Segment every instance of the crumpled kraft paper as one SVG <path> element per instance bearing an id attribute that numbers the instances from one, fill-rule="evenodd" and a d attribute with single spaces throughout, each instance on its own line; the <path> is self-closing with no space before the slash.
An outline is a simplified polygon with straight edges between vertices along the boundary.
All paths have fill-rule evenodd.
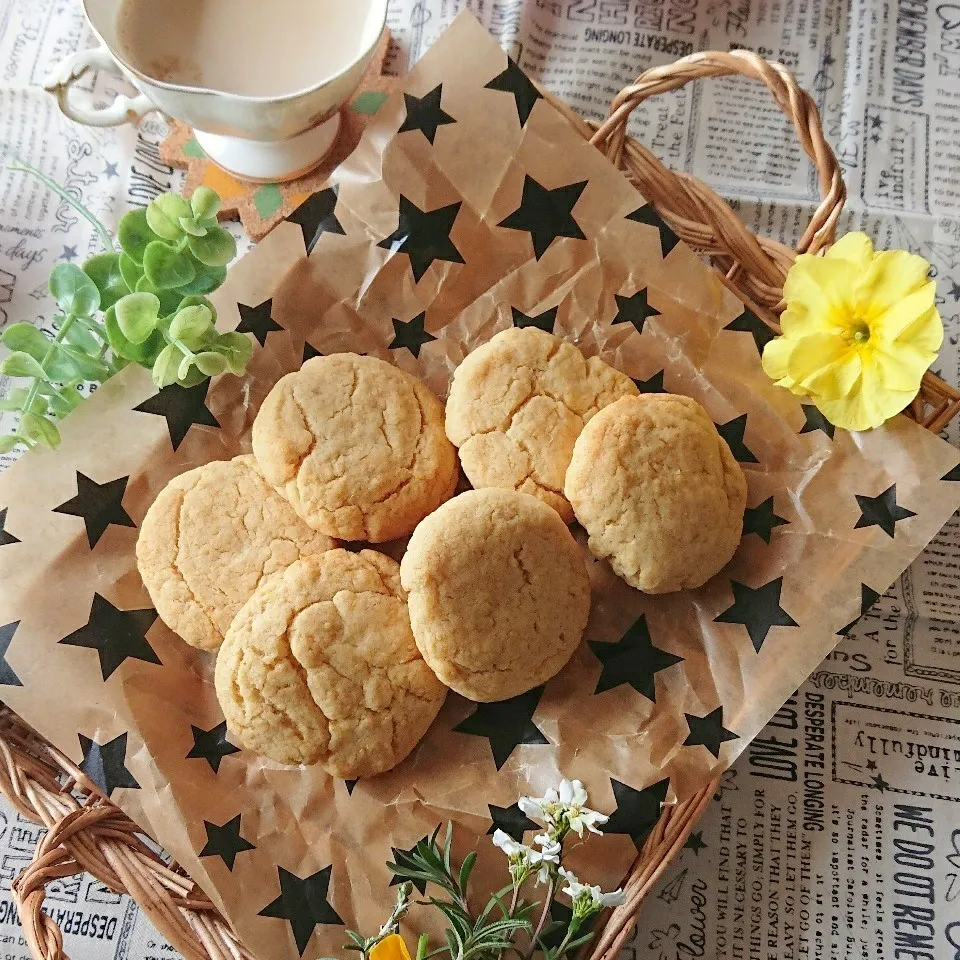
<path id="1" fill-rule="evenodd" d="M 344 941 L 343 923 L 373 933 L 389 909 L 391 848 L 408 849 L 444 819 L 456 822 L 458 850 L 480 845 L 476 888 L 502 883 L 504 862 L 485 836 L 499 824 L 518 833 L 527 825 L 514 804 L 520 794 L 539 794 L 565 776 L 584 780 L 594 806 L 612 815 L 606 835 L 578 848 L 570 864 L 593 882 L 616 887 L 664 803 L 686 797 L 731 763 L 875 596 L 886 589 L 960 505 L 956 450 L 903 417 L 867 434 L 836 432 L 810 407 L 770 383 L 758 363 L 765 330 L 710 270 L 664 228 L 639 194 L 544 101 L 474 19 L 464 14 L 436 43 L 373 120 L 358 148 L 322 190 L 233 268 L 217 297 L 221 326 L 246 331 L 259 342 L 246 377 L 157 393 L 145 370 L 127 368 L 65 421 L 61 449 L 34 452 L 0 478 L 0 683 L 6 703 L 68 755 L 206 889 L 254 954 L 265 959 L 334 953 Z M 543 689 L 501 704 L 475 706 L 453 695 L 416 752 L 393 773 L 353 784 L 330 780 L 319 768 L 284 768 L 228 743 L 212 683 L 213 657 L 187 647 L 155 617 L 134 565 L 135 528 L 166 481 L 197 464 L 247 451 L 252 418 L 274 382 L 315 352 L 357 351 L 383 357 L 420 376 L 442 397 L 454 368 L 469 351 L 509 324 L 537 323 L 617 366 L 647 389 L 686 393 L 704 404 L 747 471 L 749 496 L 743 543 L 731 564 L 701 590 L 645 597 L 590 559 L 594 603 L 585 641 L 567 668 Z"/>

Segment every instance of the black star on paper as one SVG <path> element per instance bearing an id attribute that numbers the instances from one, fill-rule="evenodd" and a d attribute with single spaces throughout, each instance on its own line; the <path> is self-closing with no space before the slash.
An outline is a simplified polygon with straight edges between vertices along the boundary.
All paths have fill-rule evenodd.
<path id="1" fill-rule="evenodd" d="M 952 296 L 955 302 L 960 302 L 960 286 L 951 278 L 950 282 L 951 286 L 949 293 L 950 296 Z"/>
<path id="2" fill-rule="evenodd" d="M 779 577 L 757 588 L 752 588 L 736 581 L 731 581 L 734 603 L 715 618 L 715 622 L 741 624 L 745 626 L 756 651 L 759 652 L 771 628 L 775 626 L 784 626 L 797 627 L 798 625 L 780 605 L 780 598 L 783 578 Z"/>
<path id="3" fill-rule="evenodd" d="M 191 426 L 195 424 L 219 428 L 220 424 L 205 404 L 210 380 L 205 380 L 192 387 L 185 387 L 172 383 L 133 409 L 138 411 L 165 417 L 173 449 L 176 451 Z"/>
<path id="4" fill-rule="evenodd" d="M 871 759 L 866 762 L 866 769 L 869 771 L 877 771 L 877 765 L 874 760 Z"/>
<path id="5" fill-rule="evenodd" d="M 859 616 L 837 632 L 842 635 L 846 635 L 849 631 L 859 620 L 879 599 L 881 594 L 865 584 L 861 583 L 861 607 Z"/>
<path id="6" fill-rule="evenodd" d="M 486 84 L 483 88 L 510 93 L 514 98 L 520 126 L 524 127 L 537 100 L 543 98 L 535 86 L 513 59 L 507 56 L 507 68 Z"/>
<path id="7" fill-rule="evenodd" d="M 743 526 L 743 534 L 756 533 L 765 543 L 769 544 L 771 539 L 773 529 L 778 526 L 789 524 L 788 520 L 775 514 L 774 509 L 774 497 L 771 496 L 754 508 L 747 508 L 744 513 Z"/>
<path id="8" fill-rule="evenodd" d="M 204 730 L 191 724 L 191 730 L 194 741 L 194 745 L 186 756 L 187 759 L 200 758 L 206 760 L 213 772 L 218 773 L 221 761 L 226 756 L 239 752 L 240 748 L 231 743 L 227 739 L 227 725 L 225 720 L 208 730 Z"/>
<path id="9" fill-rule="evenodd" d="M 206 844 L 198 854 L 200 858 L 215 855 L 220 857 L 232 873 L 237 853 L 255 849 L 255 845 L 240 836 L 241 815 L 239 814 L 222 825 L 217 825 L 207 821 L 203 821 L 207 837 Z"/>
<path id="10" fill-rule="evenodd" d="M 587 239 L 571 213 L 589 181 L 583 181 L 549 189 L 525 173 L 520 206 L 497 225 L 501 227 L 529 233 L 533 244 L 535 256 L 538 261 L 554 240 L 561 237 L 580 239 Z"/>
<path id="11" fill-rule="evenodd" d="M 127 658 L 135 659 L 159 665 L 161 661 L 146 639 L 146 634 L 156 619 L 158 614 L 152 609 L 120 610 L 96 592 L 92 604 L 88 623 L 58 642 L 62 644 L 93 649 L 98 652 L 103 680 L 106 681 Z"/>
<path id="12" fill-rule="evenodd" d="M 549 333 L 553 333 L 559 307 L 555 306 L 537 315 L 527 315 L 515 307 L 511 307 L 513 327 L 520 328 L 534 327 Z"/>
<path id="13" fill-rule="evenodd" d="M 522 744 L 549 744 L 548 740 L 534 723 L 532 719 L 544 688 L 540 686 L 510 699 L 498 702 L 478 704 L 475 711 L 452 729 L 456 732 L 488 738 L 497 770 L 501 769 L 515 748 Z"/>
<path id="14" fill-rule="evenodd" d="M 882 119 L 879 115 L 871 117 L 871 125 L 872 129 L 882 129 Z"/>
<path id="15" fill-rule="evenodd" d="M 748 308 L 744 308 L 743 313 L 728 324 L 724 329 L 732 331 L 747 332 L 752 335 L 757 347 L 758 353 L 762 354 L 763 350 L 767 343 L 776 338 L 776 333 L 754 313 Z"/>
<path id="16" fill-rule="evenodd" d="M 415 282 L 419 281 L 435 260 L 461 264 L 465 262 L 460 252 L 450 238 L 450 233 L 455 222 L 461 206 L 461 201 L 430 211 L 422 211 L 402 194 L 399 203 L 398 228 L 376 245 L 396 253 L 404 253 L 408 256 Z"/>
<path id="17" fill-rule="evenodd" d="M 102 745 L 80 734 L 78 735 L 83 755 L 79 768 L 88 778 L 105 796 L 110 797 L 115 788 L 140 789 L 140 785 L 125 766 L 125 758 L 127 742 L 127 734 L 125 733 Z"/>
<path id="18" fill-rule="evenodd" d="M 613 643 L 596 641 L 589 641 L 590 648 L 603 666 L 594 694 L 596 694 L 628 684 L 638 693 L 655 703 L 655 674 L 680 662 L 684 659 L 653 646 L 645 616 L 641 615 L 627 630 L 619 641 Z"/>
<path id="19" fill-rule="evenodd" d="M 957 465 L 940 478 L 943 481 L 955 482 L 960 481 L 960 464 Z M 0 528 L 2 528 L 2 513 L 0 513 Z M 2 544 L 2 540 L 0 540 L 0 544 Z"/>
<path id="20" fill-rule="evenodd" d="M 425 344 L 437 340 L 437 338 L 425 330 L 425 311 L 408 321 L 402 321 L 394 318 L 392 321 L 394 330 L 394 337 L 387 349 L 397 349 L 406 348 L 415 358 L 419 358 L 421 347 Z"/>
<path id="21" fill-rule="evenodd" d="M 683 745 L 688 746 L 703 745 L 715 758 L 719 758 L 719 752 L 721 744 L 728 741 L 739 739 L 738 735 L 724 727 L 722 721 L 723 709 L 722 705 L 704 717 L 699 717 L 688 714 L 684 715 L 690 731 Z"/>
<path id="22" fill-rule="evenodd" d="M 135 528 L 135 524 L 122 506 L 122 501 L 129 477 L 125 476 L 103 484 L 98 483 L 76 470 L 77 496 L 53 508 L 52 512 L 78 517 L 84 520 L 89 545 L 92 550 L 110 524 Z"/>
<path id="23" fill-rule="evenodd" d="M 17 686 L 23 685 L 19 678 L 7 661 L 6 656 L 20 621 L 17 621 L 0 626 L 0 685 Z"/>
<path id="24" fill-rule="evenodd" d="M 237 304 L 241 319 L 236 328 L 237 333 L 251 333 L 262 347 L 265 346 L 266 339 L 269 333 L 285 329 L 271 317 L 272 305 L 272 297 L 255 306 L 250 306 L 241 303 Z"/>
<path id="25" fill-rule="evenodd" d="M 657 213 L 651 205 L 647 204 L 626 215 L 627 220 L 656 227 L 659 231 L 661 247 L 661 255 L 664 259 L 670 251 L 680 242 L 678 237 L 674 232 Z"/>
<path id="26" fill-rule="evenodd" d="M 709 848 L 704 842 L 702 836 L 702 831 L 698 831 L 690 834 L 684 845 L 683 849 L 691 849 L 698 858 L 700 850 Z"/>
<path id="27" fill-rule="evenodd" d="M 883 779 L 882 774 L 878 774 L 872 778 L 872 787 L 882 793 L 891 785 Z"/>
<path id="28" fill-rule="evenodd" d="M 616 809 L 602 828 L 605 834 L 619 834 L 629 836 L 633 841 L 638 852 L 652 829 L 659 819 L 661 807 L 664 802 L 669 784 L 669 778 L 665 778 L 642 790 L 638 790 L 611 777 L 611 784 L 617 805 Z"/>
<path id="29" fill-rule="evenodd" d="M 317 925 L 343 925 L 343 921 L 328 902 L 328 890 L 333 866 L 328 866 L 304 879 L 300 878 L 279 866 L 280 895 L 259 912 L 259 916 L 283 919 L 289 922 L 301 957 Z"/>
<path id="30" fill-rule="evenodd" d="M 718 432 L 728 445 L 735 459 L 741 463 L 759 463 L 757 457 L 749 450 L 744 441 L 744 434 L 747 421 L 747 414 L 744 414 L 716 427 Z"/>
<path id="31" fill-rule="evenodd" d="M 349 796 L 351 797 L 358 782 L 359 778 L 347 780 L 344 781 Z"/>
<path id="32" fill-rule="evenodd" d="M 486 834 L 491 835 L 498 829 L 502 830 L 515 840 L 521 843 L 525 831 L 540 829 L 539 825 L 528 817 L 520 808 L 518 802 L 506 808 L 488 804 L 492 824 Z"/>
<path id="33" fill-rule="evenodd" d="M 338 187 L 332 186 L 314 193 L 306 200 L 287 218 L 288 222 L 293 222 L 300 226 L 303 234 L 307 256 L 312 252 L 323 233 L 345 235 L 345 231 L 335 214 L 335 209 L 338 197 Z"/>
<path id="34" fill-rule="evenodd" d="M 661 370 L 646 380 L 641 380 L 636 378 L 632 378 L 634 383 L 641 393 L 665 393 L 664 379 L 665 371 Z"/>
<path id="35" fill-rule="evenodd" d="M 22 542 L 19 539 L 4 529 L 5 525 L 8 508 L 0 509 L 0 546 Z"/>
<path id="36" fill-rule="evenodd" d="M 810 433 L 818 430 L 827 435 L 829 439 L 833 440 L 835 432 L 835 425 L 831 423 L 817 407 L 812 404 L 802 404 L 802 409 L 805 416 L 805 425 L 800 429 L 800 434 Z"/>
<path id="37" fill-rule="evenodd" d="M 418 868 L 413 860 L 413 855 L 418 844 L 427 842 L 430 836 L 425 836 L 407 849 L 391 848 L 393 859 L 392 865 L 399 869 L 393 870 L 391 867 L 392 877 L 389 886 L 395 886 L 409 879 L 421 894 L 425 894 L 427 881 L 407 876 L 407 871 Z"/>
<path id="38" fill-rule="evenodd" d="M 895 538 L 895 524 L 899 521 L 915 516 L 914 512 L 896 503 L 896 484 L 889 487 L 876 497 L 871 497 L 863 495 L 854 495 L 862 513 L 855 525 L 855 529 L 878 526 L 891 538 Z"/>
<path id="39" fill-rule="evenodd" d="M 308 342 L 305 342 L 303 347 L 302 362 L 303 363 L 310 359 L 324 355 L 321 351 Z"/>
<path id="40" fill-rule="evenodd" d="M 438 129 L 442 125 L 452 124 L 457 121 L 441 108 L 442 84 L 439 84 L 420 99 L 408 93 L 404 93 L 406 116 L 397 133 L 420 130 L 432 146 Z"/>
<path id="41" fill-rule="evenodd" d="M 632 323 L 638 333 L 642 333 L 644 324 L 647 319 L 661 316 L 658 312 L 648 304 L 648 288 L 644 288 L 629 296 L 614 294 L 618 310 L 616 315 L 611 322 L 614 325 L 627 322 Z"/>

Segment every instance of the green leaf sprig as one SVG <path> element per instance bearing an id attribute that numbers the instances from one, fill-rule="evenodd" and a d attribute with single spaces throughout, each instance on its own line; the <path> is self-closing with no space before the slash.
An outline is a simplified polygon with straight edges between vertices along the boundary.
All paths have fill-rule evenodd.
<path id="1" fill-rule="evenodd" d="M 2 374 L 31 381 L 0 401 L 0 410 L 19 413 L 17 432 L 0 438 L 0 454 L 11 450 L 19 444 L 57 446 L 61 436 L 55 421 L 67 416 L 83 399 L 79 389 L 84 382 L 103 383 L 130 362 L 149 368 L 158 388 L 175 383 L 188 387 L 225 372 L 242 376 L 252 353 L 252 339 L 236 332 L 218 333 L 216 309 L 207 296 L 224 282 L 227 264 L 236 256 L 236 241 L 216 222 L 221 200 L 214 190 L 201 185 L 188 200 L 173 192 L 160 195 L 145 208 L 126 213 L 119 222 L 116 243 L 94 215 L 41 172 L 21 161 L 9 168 L 33 174 L 92 223 L 108 249 L 79 266 L 59 263 L 50 274 L 49 289 L 58 309 L 51 339 L 29 322 L 17 322 L 4 329 L 0 341 L 11 351 L 0 364 Z"/>

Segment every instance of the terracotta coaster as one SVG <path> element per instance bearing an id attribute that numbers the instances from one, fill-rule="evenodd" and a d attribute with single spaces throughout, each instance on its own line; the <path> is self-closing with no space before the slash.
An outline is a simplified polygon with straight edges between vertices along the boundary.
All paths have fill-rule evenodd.
<path id="1" fill-rule="evenodd" d="M 369 119 L 387 99 L 397 83 L 397 78 L 382 74 L 390 44 L 390 30 L 386 30 L 353 99 L 341 111 L 341 125 L 338 139 L 332 151 L 318 167 L 301 177 L 281 183 L 257 183 L 239 180 L 209 160 L 195 139 L 191 128 L 175 120 L 171 121 L 171 131 L 160 145 L 159 152 L 164 161 L 174 166 L 188 169 L 184 191 L 188 194 L 202 184 L 216 190 L 222 201 L 220 219 L 239 219 L 246 234 L 255 242 L 263 238 L 274 225 L 287 216 L 326 181 L 333 169 L 354 150 Z"/>

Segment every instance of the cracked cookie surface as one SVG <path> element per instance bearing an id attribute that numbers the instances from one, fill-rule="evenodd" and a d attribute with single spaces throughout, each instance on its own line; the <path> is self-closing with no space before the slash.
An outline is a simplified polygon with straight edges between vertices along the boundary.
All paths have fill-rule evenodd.
<path id="1" fill-rule="evenodd" d="M 662 394 L 648 394 L 620 400 L 606 408 L 586 426 L 577 440 L 564 489 L 589 537 L 589 548 L 595 556 L 608 560 L 613 570 L 629 584 L 647 593 L 662 593 L 701 586 L 731 559 L 740 541 L 747 489 L 743 471 L 702 406 L 691 398 Z"/>
<path id="2" fill-rule="evenodd" d="M 410 533 L 418 522 L 452 494 L 458 475 L 456 452 L 444 434 L 444 407 L 431 391 L 417 379 L 383 360 L 346 353 L 310 359 L 298 371 L 282 377 L 268 394 L 255 420 L 252 433 L 253 450 L 264 476 L 289 500 L 301 517 L 317 530 L 339 539 L 384 542 Z"/>
<path id="3" fill-rule="evenodd" d="M 283 764 L 320 764 L 333 776 L 348 779 L 387 771 L 406 757 L 422 737 L 441 708 L 447 691 L 421 657 L 412 635 L 397 562 L 370 549 L 356 553 L 338 549 L 298 561 L 258 589 L 236 617 L 218 654 L 215 675 L 216 693 L 229 727 L 244 746 Z"/>
<path id="4" fill-rule="evenodd" d="M 580 548 L 556 511 L 531 495 L 493 488 L 465 492 L 446 503 L 417 526 L 401 563 L 401 579 L 407 592 L 413 634 L 426 662 L 447 686 L 473 701 L 497 701 L 516 696 L 547 681 L 562 669 L 578 647 L 590 609 L 590 581 Z"/>
<path id="5" fill-rule="evenodd" d="M 568 524 L 573 521 L 573 511 L 563 492 L 564 477 L 577 438 L 585 423 L 604 407 L 619 398 L 639 393 L 632 379 L 595 357 L 586 359 L 575 346 L 551 334 L 532 327 L 506 329 L 468 355 L 454 372 L 446 409 L 446 434 L 458 448 L 464 472 L 475 488 L 498 487 L 531 494 L 554 508 Z"/>
<path id="6" fill-rule="evenodd" d="M 336 545 L 327 537 L 309 527 L 261 475 L 252 456 L 244 454 L 229 461 L 210 462 L 172 479 L 154 501 L 142 522 L 136 548 L 137 563 L 142 579 L 160 618 L 190 645 L 210 651 L 219 647 L 234 616 L 264 578 L 278 572 L 302 556 L 322 552 Z"/>

